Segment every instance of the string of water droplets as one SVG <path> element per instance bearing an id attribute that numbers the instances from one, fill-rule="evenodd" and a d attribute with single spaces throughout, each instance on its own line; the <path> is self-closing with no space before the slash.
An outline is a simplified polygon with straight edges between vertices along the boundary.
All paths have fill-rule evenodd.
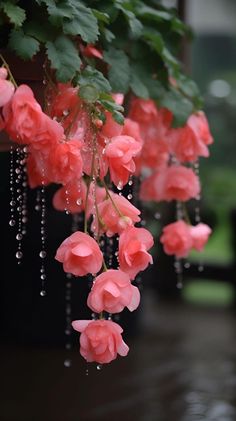
<path id="1" fill-rule="evenodd" d="M 199 194 L 196 199 L 195 210 L 195 220 L 196 224 L 200 223 L 201 221 L 200 207 L 201 195 Z M 199 164 L 199 160 L 197 160 L 193 165 L 195 174 L 199 177 L 200 173 L 199 168 L 200 168 Z M 198 270 L 199 272 L 203 272 L 204 271 L 204 267 L 202 262 L 200 258 L 199 257 Z"/>

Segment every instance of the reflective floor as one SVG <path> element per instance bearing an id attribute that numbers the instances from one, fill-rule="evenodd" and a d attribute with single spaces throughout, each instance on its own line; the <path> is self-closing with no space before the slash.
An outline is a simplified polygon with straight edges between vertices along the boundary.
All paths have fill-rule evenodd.
<path id="1" fill-rule="evenodd" d="M 162 304 L 151 291 L 146 291 L 143 295 L 144 304 L 140 320 L 139 334 L 129 342 L 130 352 L 128 357 L 120 359 L 98 371 L 94 365 L 89 365 L 88 375 L 86 375 L 87 366 L 75 349 L 72 353 L 72 368 L 64 367 L 63 362 L 66 357 L 64 350 L 48 348 L 28 348 L 4 346 L 1 351 L 0 368 L 1 372 L 0 421 L 168 421 L 236 421 L 236 333 L 234 312 L 226 309 L 208 309 L 173 303 Z"/>

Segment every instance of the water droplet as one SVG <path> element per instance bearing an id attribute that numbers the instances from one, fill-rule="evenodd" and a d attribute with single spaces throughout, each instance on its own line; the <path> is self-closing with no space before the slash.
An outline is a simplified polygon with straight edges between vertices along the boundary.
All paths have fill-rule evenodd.
<path id="1" fill-rule="evenodd" d="M 131 200 L 133 196 L 131 195 L 133 194 L 128 194 L 127 198 L 130 200 Z"/>
<path id="2" fill-rule="evenodd" d="M 12 200 L 11 202 L 10 200 L 10 205 L 14 207 L 16 204 L 16 202 Z"/>
<path id="3" fill-rule="evenodd" d="M 204 266 L 203 265 L 199 265 L 198 267 L 198 271 L 201 272 L 205 271 L 204 270 Z"/>
<path id="4" fill-rule="evenodd" d="M 15 171 L 16 174 L 20 174 L 21 171 L 20 168 L 16 168 Z"/>
<path id="5" fill-rule="evenodd" d="M 19 241 L 22 240 L 23 236 L 21 233 L 19 233 L 16 235 L 16 239 Z"/>
<path id="6" fill-rule="evenodd" d="M 72 345 L 69 343 L 68 342 L 65 346 L 66 349 L 69 350 L 72 348 Z"/>
<path id="7" fill-rule="evenodd" d="M 63 116 L 68 116 L 69 115 L 69 111 L 68 110 L 64 110 L 63 112 Z"/>
<path id="8" fill-rule="evenodd" d="M 154 215 L 155 219 L 159 220 L 161 218 L 161 214 L 158 212 L 157 211 Z"/>
<path id="9" fill-rule="evenodd" d="M 131 186 L 133 183 L 133 181 L 131 180 L 129 180 L 128 184 Z"/>
<path id="10" fill-rule="evenodd" d="M 41 207 L 40 205 L 35 205 L 35 210 L 38 211 L 42 208 Z"/>
<path id="11" fill-rule="evenodd" d="M 40 278 L 42 279 L 40 280 L 45 280 L 46 278 L 46 274 L 44 272 L 43 274 L 41 274 Z"/>
<path id="12" fill-rule="evenodd" d="M 22 219 L 22 223 L 24 223 L 24 225 L 27 221 L 28 220 L 27 217 L 24 216 Z"/>
<path id="13" fill-rule="evenodd" d="M 70 329 L 66 329 L 65 332 L 66 335 L 70 335 L 71 334 L 71 330 Z"/>
<path id="14" fill-rule="evenodd" d="M 44 297 L 45 295 L 46 297 L 46 291 L 45 290 L 41 290 L 40 292 L 40 296 Z"/>
<path id="15" fill-rule="evenodd" d="M 42 250 L 41 250 L 39 254 L 39 257 L 43 259 L 44 258 L 46 257 L 46 251 Z"/>
<path id="16" fill-rule="evenodd" d="M 178 289 L 182 289 L 183 287 L 183 286 L 182 282 L 178 282 L 177 285 L 176 285 Z"/>
<path id="17" fill-rule="evenodd" d="M 23 255 L 23 254 L 19 249 L 16 253 L 16 258 L 18 259 L 22 259 Z"/>
<path id="18" fill-rule="evenodd" d="M 190 264 L 191 263 L 187 262 L 184 264 L 184 268 L 188 269 L 189 267 L 190 269 Z"/>
<path id="19" fill-rule="evenodd" d="M 123 183 L 120 181 L 119 180 L 117 187 L 118 190 L 122 190 L 123 188 Z"/>
<path id="20" fill-rule="evenodd" d="M 100 371 L 102 369 L 102 365 L 100 364 L 98 364 L 96 368 L 98 368 L 96 369 Z"/>
<path id="21" fill-rule="evenodd" d="M 13 227 L 14 225 L 15 227 L 16 221 L 13 219 L 12 219 L 9 221 L 9 225 Z"/>
<path id="22" fill-rule="evenodd" d="M 76 204 L 80 206 L 82 203 L 82 199 L 80 197 L 76 202 Z"/>
<path id="23" fill-rule="evenodd" d="M 71 367 L 71 360 L 70 359 L 66 359 L 64 362 L 64 366 L 67 368 Z"/>

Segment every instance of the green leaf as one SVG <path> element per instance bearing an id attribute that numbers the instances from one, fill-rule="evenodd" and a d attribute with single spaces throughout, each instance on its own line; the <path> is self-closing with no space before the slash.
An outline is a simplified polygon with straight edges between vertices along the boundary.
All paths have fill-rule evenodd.
<path id="1" fill-rule="evenodd" d="M 48 57 L 51 62 L 52 68 L 56 70 L 56 76 L 58 80 L 64 83 L 72 79 L 77 71 L 79 71 L 81 65 L 81 61 L 76 48 L 72 41 L 67 37 L 61 34 L 54 42 L 48 41 L 46 44 L 47 53 Z"/>
<path id="2" fill-rule="evenodd" d="M 69 19 L 65 18 L 63 22 L 63 27 L 64 33 L 75 36 L 80 35 L 85 42 L 89 43 L 93 43 L 97 41 L 99 32 L 98 23 L 96 18 L 94 14 L 90 8 L 84 6 L 80 1 L 76 0 L 69 0 L 73 10 L 73 14 Z"/>
<path id="3" fill-rule="evenodd" d="M 114 119 L 118 124 L 123 125 L 124 123 L 124 118 L 123 114 L 117 111 L 114 111 L 112 114 L 112 115 Z"/>
<path id="4" fill-rule="evenodd" d="M 110 43 L 115 39 L 115 35 L 109 30 L 107 28 L 103 28 L 103 31 L 102 32 L 106 41 L 109 43 Z"/>
<path id="5" fill-rule="evenodd" d="M 164 41 L 162 36 L 161 33 L 156 30 L 152 28 L 145 27 L 145 29 L 143 32 L 143 38 L 148 42 L 149 46 L 155 50 L 158 54 L 161 54 L 163 51 L 164 45 Z"/>
<path id="6" fill-rule="evenodd" d="M 186 122 L 188 118 L 192 113 L 194 109 L 192 102 L 186 98 L 181 95 L 181 93 L 173 88 L 172 87 L 169 91 L 168 90 L 162 99 L 161 98 L 160 105 L 163 107 L 167 108 L 172 112 L 174 116 L 173 125 L 175 127 L 183 126 Z"/>
<path id="7" fill-rule="evenodd" d="M 122 113 L 124 112 L 124 108 L 120 105 L 117 104 L 110 95 L 102 93 L 101 93 L 99 102 L 107 111 L 111 112 L 114 119 L 118 124 L 124 124 L 124 117 Z"/>
<path id="8" fill-rule="evenodd" d="M 25 60 L 29 60 L 38 52 L 40 47 L 40 43 L 36 40 L 30 36 L 25 34 L 21 29 L 17 30 L 13 29 L 10 34 L 9 41 L 9 47 L 21 58 Z"/>
<path id="9" fill-rule="evenodd" d="M 97 101 L 99 97 L 99 93 L 97 89 L 94 86 L 90 85 L 84 85 L 86 86 L 81 86 L 79 92 L 79 96 L 83 99 L 88 102 L 95 102 Z"/>
<path id="10" fill-rule="evenodd" d="M 110 47 L 108 51 L 104 51 L 104 61 L 110 65 L 108 72 L 109 79 L 113 92 L 127 93 L 129 88 L 131 70 L 130 69 L 129 60 L 127 56 L 123 51 Z"/>
<path id="11" fill-rule="evenodd" d="M 115 3 L 115 7 L 122 12 L 127 20 L 134 38 L 138 38 L 141 34 L 142 32 L 143 26 L 139 19 L 137 19 L 137 18 L 133 12 L 134 11 L 129 10 L 129 5 L 125 4 L 127 3 L 121 4 L 117 0 Z"/>
<path id="12" fill-rule="evenodd" d="M 25 33 L 30 36 L 37 39 L 39 41 L 43 43 L 47 42 L 49 40 L 53 40 L 56 34 L 56 33 L 54 29 L 51 25 L 47 23 L 41 24 L 40 22 L 34 21 L 30 21 L 26 23 L 25 22 L 24 29 Z"/>
<path id="13" fill-rule="evenodd" d="M 71 18 L 73 12 L 73 8 L 71 6 L 68 1 L 65 1 L 57 2 L 53 0 L 44 0 L 44 3 L 46 3 L 47 8 L 49 16 L 49 19 L 52 24 L 56 26 L 61 26 L 64 19 L 67 18 Z"/>
<path id="14" fill-rule="evenodd" d="M 88 85 L 93 86 L 100 92 L 109 92 L 111 91 L 111 87 L 108 81 L 101 72 L 89 66 L 87 66 L 81 73 L 79 76 L 78 81 L 77 81 L 80 86 L 86 86 Z"/>
<path id="15" fill-rule="evenodd" d="M 92 11 L 97 20 L 104 23 L 109 24 L 110 20 L 109 15 L 106 13 L 104 13 L 98 10 L 94 9 L 92 9 Z"/>
<path id="16" fill-rule="evenodd" d="M 26 18 L 26 15 L 24 9 L 8 1 L 5 1 L 0 7 L 4 12 L 7 16 L 12 24 L 16 26 L 22 26 L 22 25 Z"/>

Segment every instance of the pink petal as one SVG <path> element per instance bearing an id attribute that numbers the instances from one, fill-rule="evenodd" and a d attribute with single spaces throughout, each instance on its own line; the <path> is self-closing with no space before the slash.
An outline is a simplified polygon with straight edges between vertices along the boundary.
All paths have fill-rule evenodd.
<path id="1" fill-rule="evenodd" d="M 83 257 L 87 257 L 91 255 L 92 253 L 91 248 L 85 244 L 83 243 L 81 243 L 72 248 L 71 252 L 76 255 Z"/>
<path id="2" fill-rule="evenodd" d="M 132 288 L 133 292 L 132 296 L 131 301 L 127 307 L 131 312 L 135 310 L 136 310 L 139 305 L 140 301 L 140 293 L 138 288 L 134 286 Z"/>
<path id="3" fill-rule="evenodd" d="M 127 344 L 122 340 L 120 344 L 117 348 L 117 350 L 118 354 L 122 356 L 126 356 L 128 354 L 129 350 L 129 348 Z"/>
<path id="4" fill-rule="evenodd" d="M 79 332 L 83 332 L 86 328 L 92 321 L 93 320 L 76 320 L 72 322 L 72 325 L 73 329 Z"/>

